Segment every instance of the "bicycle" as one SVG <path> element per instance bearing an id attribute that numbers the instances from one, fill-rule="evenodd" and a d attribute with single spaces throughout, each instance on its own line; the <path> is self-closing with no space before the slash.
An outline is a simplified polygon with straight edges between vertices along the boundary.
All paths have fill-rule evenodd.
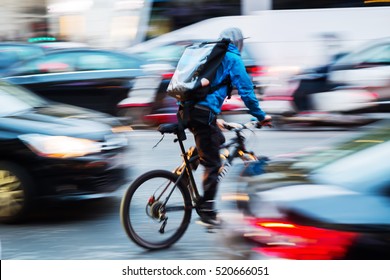
<path id="1" fill-rule="evenodd" d="M 196 148 L 192 146 L 186 151 L 183 141 L 186 139 L 184 130 L 179 129 L 178 124 L 163 124 L 158 129 L 161 134 L 176 134 L 174 142 L 178 142 L 182 153 L 183 161 L 174 171 L 162 170 L 152 170 L 141 175 L 130 185 L 121 201 L 120 212 L 121 222 L 129 238 L 138 245 L 144 248 L 153 250 L 168 248 L 182 237 L 189 225 L 193 209 L 197 210 L 197 204 L 201 197 L 196 184 L 193 173 L 199 165 L 199 158 Z M 223 162 L 219 175 L 219 181 L 225 176 L 234 159 L 239 158 L 245 162 L 251 162 L 259 160 L 253 152 L 247 150 L 245 146 L 245 137 L 242 130 L 254 127 L 261 128 L 257 122 L 253 121 L 245 124 L 225 123 L 224 127 L 230 131 L 234 131 L 236 135 L 221 146 Z"/>

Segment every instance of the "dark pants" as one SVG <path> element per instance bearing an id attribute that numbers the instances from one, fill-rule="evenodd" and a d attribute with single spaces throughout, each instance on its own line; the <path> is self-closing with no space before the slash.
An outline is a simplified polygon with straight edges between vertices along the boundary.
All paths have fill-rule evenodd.
<path id="1" fill-rule="evenodd" d="M 203 165 L 205 169 L 203 177 L 203 187 L 204 193 L 202 201 L 214 200 L 216 195 L 218 182 L 218 175 L 221 163 L 219 148 L 221 144 L 225 142 L 225 137 L 219 128 L 216 123 L 216 115 L 211 111 L 205 108 L 190 107 L 185 114 L 182 107 L 179 111 L 178 116 L 181 120 L 186 119 L 186 127 L 193 133 L 201 164 Z"/>

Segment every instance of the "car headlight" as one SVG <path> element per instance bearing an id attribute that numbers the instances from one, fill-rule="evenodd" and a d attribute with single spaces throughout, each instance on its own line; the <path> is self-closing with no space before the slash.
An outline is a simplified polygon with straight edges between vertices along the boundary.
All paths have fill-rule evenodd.
<path id="1" fill-rule="evenodd" d="M 52 136 L 36 134 L 27 134 L 19 136 L 19 137 L 32 151 L 41 156 L 55 158 L 67 158 L 84 156 L 89 154 L 98 153 L 101 151 L 101 147 L 100 143 L 87 139 L 78 138 L 63 136 Z"/>

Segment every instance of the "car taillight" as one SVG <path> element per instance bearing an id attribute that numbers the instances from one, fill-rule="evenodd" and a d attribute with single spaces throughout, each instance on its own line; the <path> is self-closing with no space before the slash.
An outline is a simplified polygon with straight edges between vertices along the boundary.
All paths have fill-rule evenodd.
<path id="1" fill-rule="evenodd" d="M 256 233 L 251 234 L 250 238 L 261 244 L 261 247 L 256 247 L 254 250 L 259 252 L 264 255 L 280 258 L 302 260 L 319 260 L 340 259 L 344 257 L 349 247 L 358 234 L 355 233 L 319 228 L 311 226 L 304 226 L 278 220 L 253 219 L 249 221 L 256 229 Z"/>
<path id="2" fill-rule="evenodd" d="M 247 73 L 252 76 L 261 76 L 265 74 L 265 68 L 260 66 L 247 66 L 246 69 Z"/>
<path id="3" fill-rule="evenodd" d="M 370 99 L 377 100 L 379 98 L 379 94 L 375 92 L 367 92 L 367 94 Z"/>
<path id="4" fill-rule="evenodd" d="M 162 79 L 165 79 L 163 80 L 168 79 L 170 80 L 173 76 L 175 74 L 173 72 L 169 72 L 167 73 L 163 73 L 162 75 Z"/>

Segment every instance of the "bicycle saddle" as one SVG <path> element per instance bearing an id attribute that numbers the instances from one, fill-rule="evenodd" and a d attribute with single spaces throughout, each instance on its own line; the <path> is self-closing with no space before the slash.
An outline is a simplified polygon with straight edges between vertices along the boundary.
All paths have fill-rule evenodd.
<path id="1" fill-rule="evenodd" d="M 178 123 L 169 123 L 165 124 L 160 124 L 158 128 L 157 129 L 161 134 L 170 133 L 176 134 L 180 140 L 186 140 L 186 135 L 184 131 L 185 130 L 181 128 Z"/>
<path id="2" fill-rule="evenodd" d="M 157 128 L 159 132 L 163 134 L 166 133 L 172 133 L 177 134 L 179 131 L 179 127 L 178 123 L 168 123 L 166 124 L 162 124 Z"/>

